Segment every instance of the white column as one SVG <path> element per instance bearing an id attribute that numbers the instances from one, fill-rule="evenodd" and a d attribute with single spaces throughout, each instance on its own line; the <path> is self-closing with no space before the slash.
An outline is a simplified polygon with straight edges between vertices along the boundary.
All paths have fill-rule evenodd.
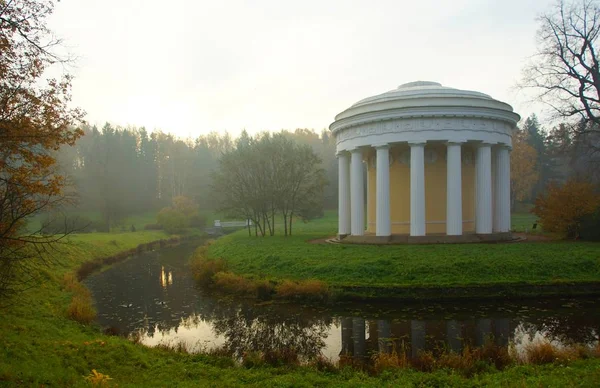
<path id="1" fill-rule="evenodd" d="M 447 188 L 446 221 L 446 235 L 462 235 L 462 182 L 461 159 L 461 143 L 449 142 L 447 145 Z"/>
<path id="2" fill-rule="evenodd" d="M 360 236 L 364 235 L 365 226 L 364 213 L 364 185 L 362 159 L 362 153 L 360 149 L 356 148 L 351 151 L 351 231 L 351 235 L 356 236 Z"/>
<path id="3" fill-rule="evenodd" d="M 411 148 L 410 185 L 410 203 L 411 207 L 410 212 L 411 216 L 410 223 L 410 236 L 423 236 L 426 234 L 425 215 L 425 202 L 424 167 L 424 152 L 425 142 L 419 143 L 409 143 Z"/>
<path id="4" fill-rule="evenodd" d="M 389 145 L 383 145 L 375 146 L 377 154 L 376 157 L 376 236 L 391 236 L 390 202 L 390 188 L 389 175 L 390 171 L 389 160 Z"/>
<path id="5" fill-rule="evenodd" d="M 339 235 L 346 235 L 350 234 L 350 220 L 351 222 L 350 214 L 350 165 L 349 154 L 346 152 L 341 152 L 337 154 L 338 160 L 338 206 L 338 231 Z"/>
<path id="6" fill-rule="evenodd" d="M 476 234 L 488 234 L 492 233 L 492 191 L 491 168 L 491 145 L 487 143 L 482 143 L 477 147 L 476 168 Z"/>
<path id="7" fill-rule="evenodd" d="M 371 167 L 370 164 L 369 155 L 364 162 L 366 169 L 366 199 L 365 212 L 366 224 L 365 226 L 367 231 L 369 230 L 370 226 L 370 220 L 372 216 L 370 213 L 370 208 L 369 204 L 371 203 L 371 196 L 372 194 L 370 188 L 370 171 Z"/>
<path id="8" fill-rule="evenodd" d="M 510 232 L 510 226 L 510 162 L 509 147 L 505 145 L 501 145 L 496 149 L 495 172 L 495 191 L 494 228 L 494 232 Z"/>

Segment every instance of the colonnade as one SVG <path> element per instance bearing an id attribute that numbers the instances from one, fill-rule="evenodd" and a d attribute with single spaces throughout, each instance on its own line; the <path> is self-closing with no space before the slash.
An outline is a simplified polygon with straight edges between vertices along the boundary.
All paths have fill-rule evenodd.
<path id="1" fill-rule="evenodd" d="M 475 233 L 480 234 L 503 233 L 510 231 L 510 148 L 507 144 L 473 143 L 477 149 L 475 165 Z M 358 147 L 348 151 L 338 152 L 339 176 L 339 235 L 361 236 L 365 234 L 365 213 L 363 168 L 362 163 L 365 147 Z M 446 212 L 446 235 L 463 235 L 462 202 L 462 148 L 466 142 L 462 141 L 446 142 L 447 162 Z M 426 236 L 425 169 L 425 142 L 409 142 L 410 150 L 410 236 Z M 372 146 L 376 151 L 376 236 L 391 236 L 390 200 L 407 200 L 390 197 L 390 144 L 376 144 Z"/>

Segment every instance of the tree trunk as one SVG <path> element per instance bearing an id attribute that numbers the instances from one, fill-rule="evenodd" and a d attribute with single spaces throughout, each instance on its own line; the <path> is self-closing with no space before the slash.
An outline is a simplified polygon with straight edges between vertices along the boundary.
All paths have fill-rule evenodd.
<path id="1" fill-rule="evenodd" d="M 284 223 L 284 236 L 287 236 L 288 234 L 288 229 L 287 218 L 287 214 L 285 213 L 283 213 Z"/>
<path id="2" fill-rule="evenodd" d="M 291 237 L 292 233 L 292 225 L 293 213 L 294 212 L 290 213 L 289 222 L 289 234 Z"/>
<path id="3" fill-rule="evenodd" d="M 275 232 L 275 212 L 273 208 L 271 210 L 272 230 L 271 236 L 273 236 Z"/>

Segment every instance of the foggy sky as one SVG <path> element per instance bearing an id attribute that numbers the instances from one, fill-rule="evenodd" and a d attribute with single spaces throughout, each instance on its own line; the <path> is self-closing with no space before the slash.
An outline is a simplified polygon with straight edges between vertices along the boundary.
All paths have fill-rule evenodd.
<path id="1" fill-rule="evenodd" d="M 481 91 L 510 104 L 524 117 L 540 108 L 527 103 L 528 97 L 514 91 L 524 63 L 535 51 L 536 16 L 553 4 L 554 0 L 525 0 L 313 1 L 247 1 L 63 0 L 57 4 L 50 26 L 57 35 L 63 38 L 69 51 L 78 58 L 74 69 L 73 102 L 88 112 L 86 119 L 92 124 L 102 125 L 106 121 L 121 125 L 133 125 L 172 132 L 180 136 L 195 136 L 212 131 L 228 131 L 235 135 L 245 128 L 251 131 L 303 128 L 326 129 L 337 114 L 362 98 L 388 91 L 403 83 L 419 80 L 437 81 L 446 86 Z"/>

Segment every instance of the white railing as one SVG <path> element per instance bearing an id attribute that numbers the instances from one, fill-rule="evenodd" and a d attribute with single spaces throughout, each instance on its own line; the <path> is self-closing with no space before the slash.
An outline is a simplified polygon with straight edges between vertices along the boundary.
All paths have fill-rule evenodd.
<path id="1" fill-rule="evenodd" d="M 249 220 L 243 221 L 226 221 L 214 220 L 214 227 L 224 227 L 222 228 L 231 227 L 244 227 L 253 225 L 251 220 L 247 219 Z"/>

